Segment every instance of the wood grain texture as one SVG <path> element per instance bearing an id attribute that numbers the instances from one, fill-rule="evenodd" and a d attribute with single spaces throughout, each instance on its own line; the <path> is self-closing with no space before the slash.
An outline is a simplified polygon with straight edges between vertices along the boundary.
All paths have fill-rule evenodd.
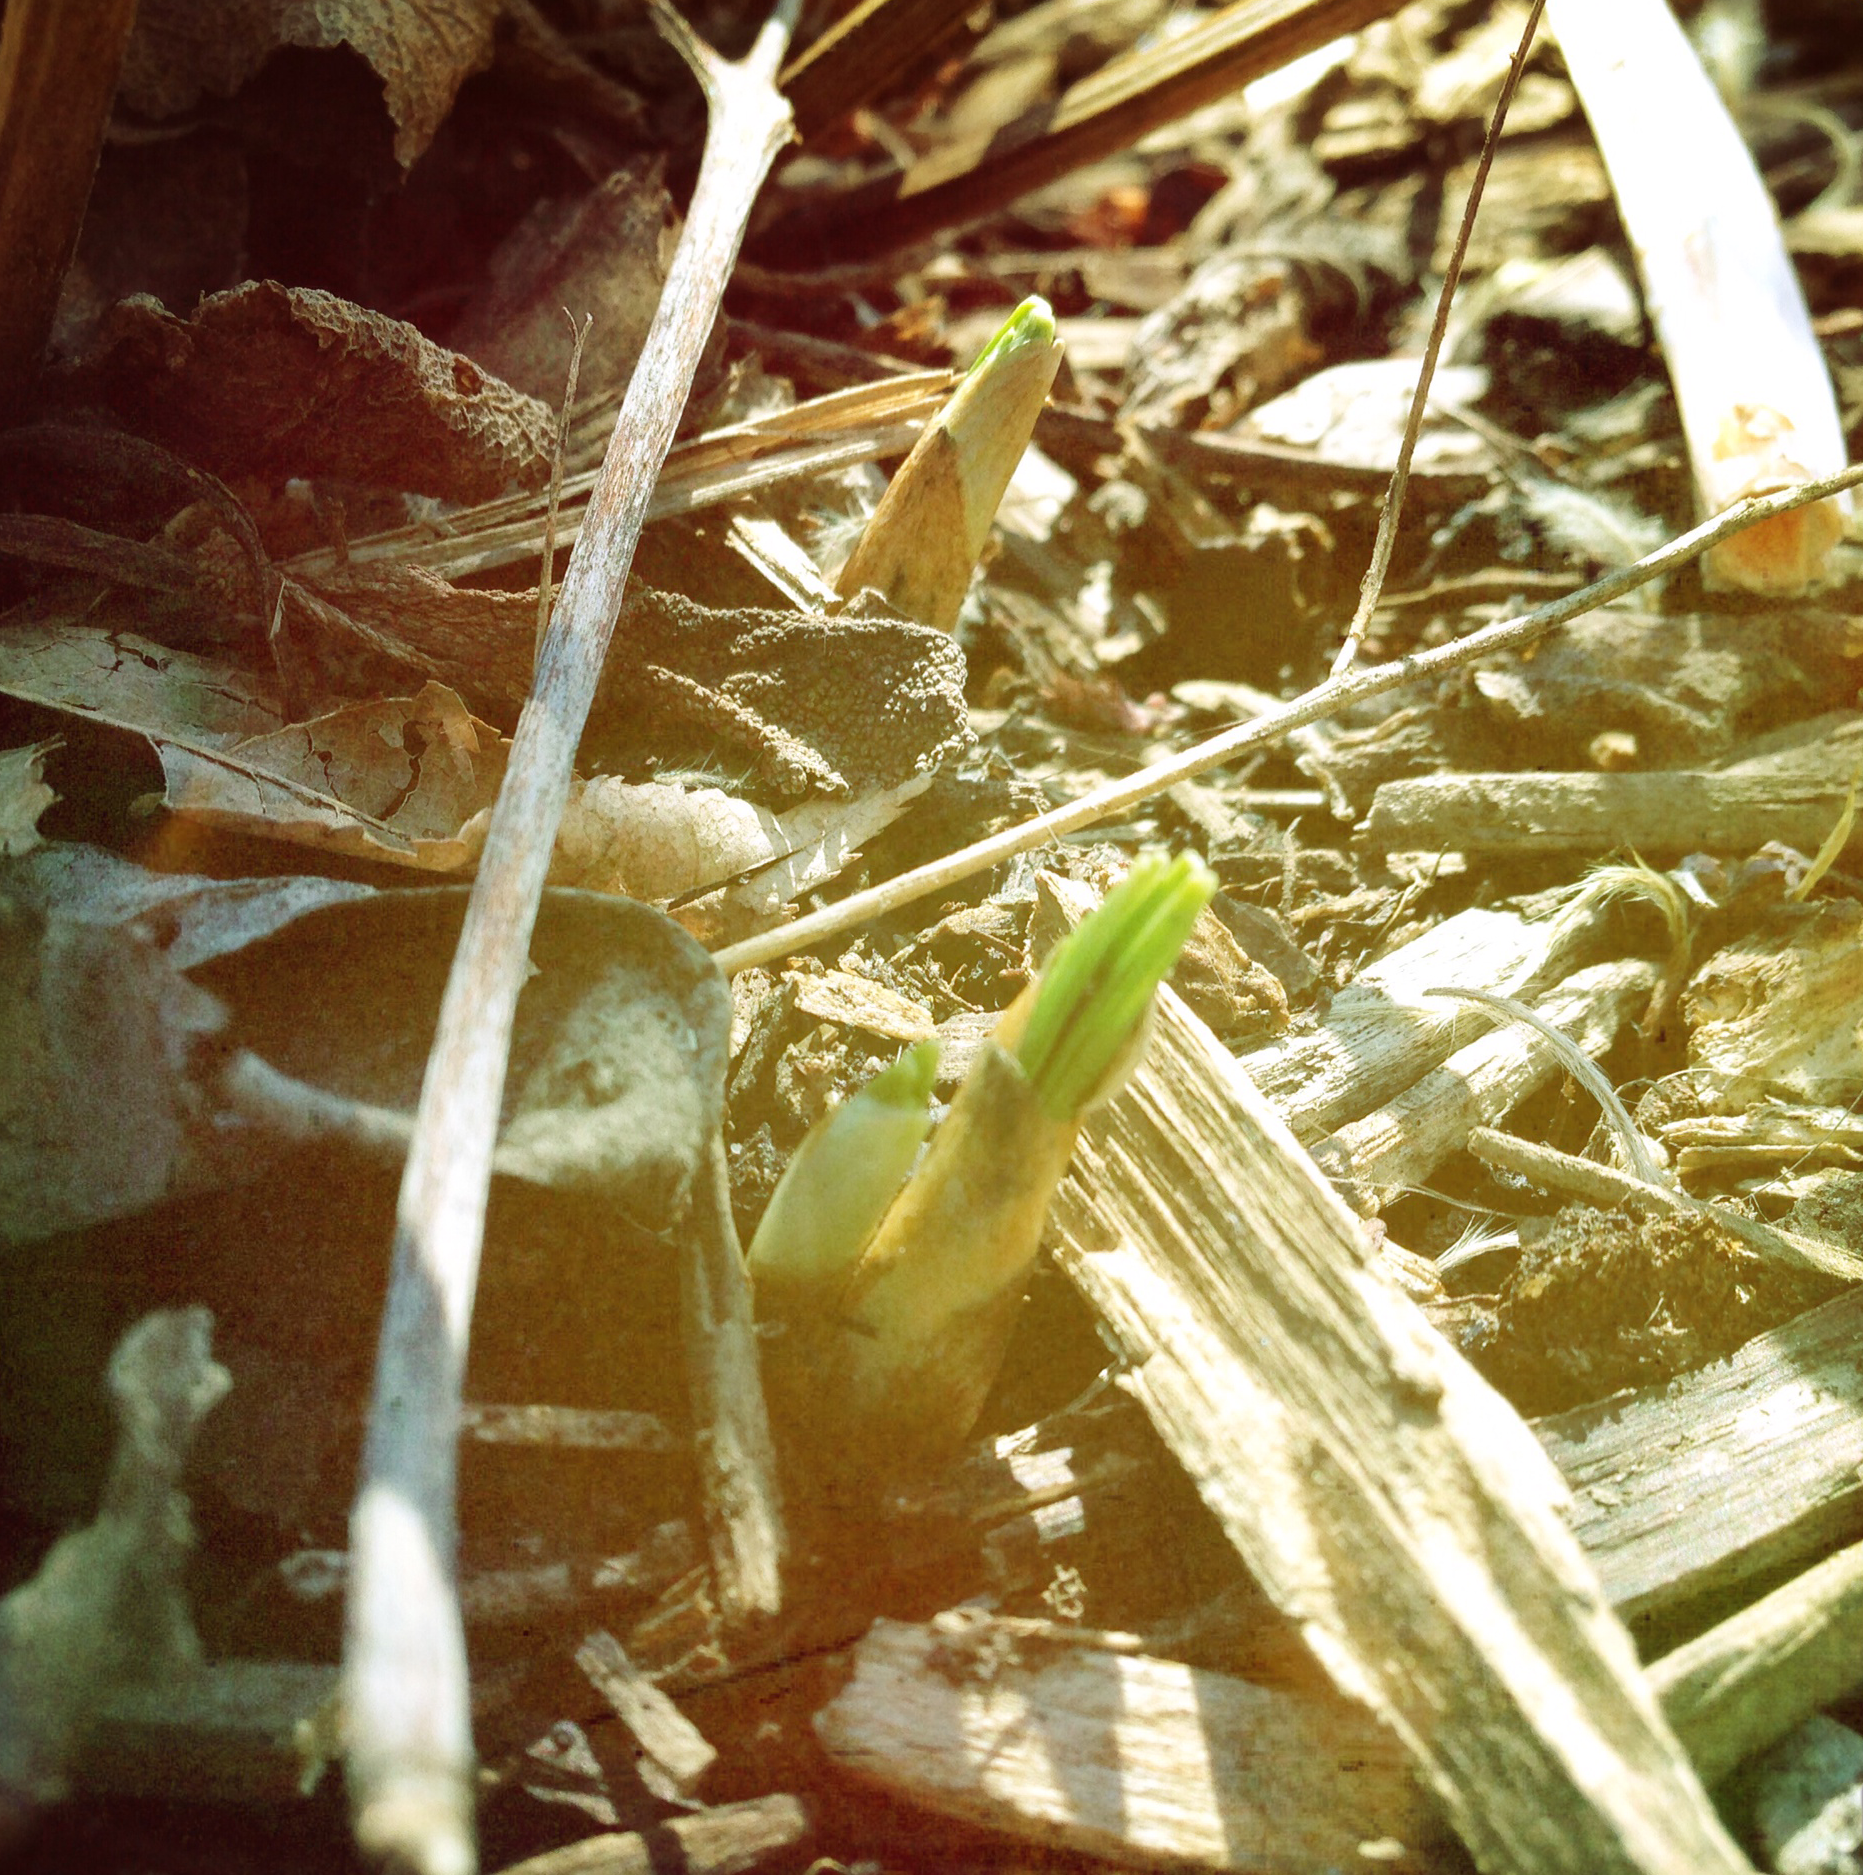
<path id="1" fill-rule="evenodd" d="M 1774 839 L 1814 853 L 1836 823 L 1844 803 L 1847 779 L 1673 771 L 1629 774 L 1465 774 L 1421 776 L 1380 785 L 1358 837 L 1373 849 L 1604 853 L 1628 847 L 1649 857 L 1698 851 L 1747 853 Z"/>
<path id="2" fill-rule="evenodd" d="M 1816 1711 L 1845 1697 L 1863 1682 L 1863 1544 L 1849 1546 L 1652 1664 L 1647 1673 L 1702 1779 L 1711 1784 L 1746 1757 L 1771 1745 Z"/>
<path id="3" fill-rule="evenodd" d="M 1561 928 L 1552 921 L 1529 921 L 1512 912 L 1471 907 L 1369 965 L 1331 999 L 1322 1023 L 1242 1055 L 1241 1067 L 1302 1141 L 1310 1141 L 1370 1113 L 1440 1066 L 1487 1025 L 1465 1006 L 1427 993 L 1440 985 L 1511 986 L 1506 993 L 1521 996 L 1569 968 L 1600 924 L 1598 915 Z"/>
<path id="4" fill-rule="evenodd" d="M 1317 1160 L 1369 1213 L 1427 1179 L 1442 1161 L 1464 1146 L 1472 1129 L 1497 1121 L 1561 1070 L 1560 1060 L 1547 1038 L 1524 1023 L 1502 1021 L 1375 1111 L 1343 1127 L 1313 1148 Z M 1658 981 L 1658 968 L 1639 959 L 1619 959 L 1577 972 L 1535 1003 L 1535 1012 L 1594 1059 L 1608 1051 L 1623 1026 L 1646 1008 Z"/>
<path id="5" fill-rule="evenodd" d="M 1863 1528 L 1863 1292 L 1851 1291 L 1747 1343 L 1728 1359 L 1657 1387 L 1536 1421 L 1535 1432 L 1574 1490 L 1573 1525 L 1613 1602 L 1626 1617 L 1655 1615 L 1816 1554 Z"/>
<path id="6" fill-rule="evenodd" d="M 1508 1871 L 1731 1871 L 1745 1868 L 1662 1718 L 1627 1638 L 1562 1515 L 1566 1492 L 1524 1423 L 1374 1270 L 1361 1229 L 1236 1063 L 1167 990 L 1150 1056 L 1124 1095 L 1090 1120 L 1056 1202 L 1057 1260 L 1103 1319 L 1131 1365 L 1125 1378 L 1264 1588 L 1297 1623 L 1337 1684 L 1391 1724 L 1479 1862 Z"/>
<path id="7" fill-rule="evenodd" d="M 1104 1645 L 1046 1622 L 1002 1619 L 960 1609 L 924 1625 L 878 1620 L 856 1651 L 855 1678 L 816 1719 L 817 1734 L 835 1761 L 903 1798 L 1029 1839 L 1130 1862 L 1229 1870 L 1360 1867 L 1360 1845 L 1380 1843 L 1379 1868 L 1418 1869 L 1415 1847 L 1432 1825 L 1398 1746 L 1362 1713 L 1330 1702 Z"/>

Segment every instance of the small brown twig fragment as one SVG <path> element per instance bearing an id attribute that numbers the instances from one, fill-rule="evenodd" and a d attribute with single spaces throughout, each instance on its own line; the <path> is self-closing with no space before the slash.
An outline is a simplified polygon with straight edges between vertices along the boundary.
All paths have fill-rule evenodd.
<path id="1" fill-rule="evenodd" d="M 1274 743 L 1303 726 L 1331 718 L 1360 702 L 1406 685 L 1431 681 L 1483 658 L 1528 646 L 1560 625 L 1599 608 L 1680 566 L 1741 530 L 1863 482 L 1863 464 L 1833 476 L 1765 497 L 1750 498 L 1634 563 L 1562 598 L 1448 644 L 1328 679 L 1295 699 L 1052 810 L 785 925 L 714 953 L 721 968 L 730 973 L 791 955 L 1079 829 L 1099 823 L 1249 750 Z"/>
<path id="2" fill-rule="evenodd" d="M 517 996 L 528 971 L 528 946 L 583 731 L 646 512 L 762 180 L 790 130 L 790 111 L 774 87 L 799 0 L 782 0 L 741 63 L 719 60 L 666 5 L 656 6 L 658 23 L 698 73 L 709 103 L 708 135 L 684 233 L 629 388 L 540 653 L 531 694 L 520 718 L 441 1008 L 403 1179 L 360 1488 L 352 1516 L 345 1664 L 348 1781 L 357 1835 L 366 1853 L 419 1875 L 468 1875 L 476 1865 L 467 1667 L 456 1579 L 456 1448 L 461 1392 L 495 1137 Z M 763 1491 L 764 1531 L 781 1531 L 771 1483 L 751 1479 Z"/>
<path id="3" fill-rule="evenodd" d="M 1504 123 L 1544 7 L 1544 0 L 1534 0 L 1490 118 L 1461 221 L 1445 272 L 1409 412 L 1357 608 L 1330 674 L 1338 678 L 1352 667 L 1381 594 L 1394 547 L 1411 465 L 1453 300 L 1475 224 L 1476 215 Z"/>
<path id="4" fill-rule="evenodd" d="M 35 369 L 52 325 L 61 282 L 74 254 L 136 10 L 136 0 L 10 0 L 0 32 L 0 408 L 15 402 Z"/>
<path id="5" fill-rule="evenodd" d="M 508 1866 L 502 1875 L 655 1875 L 656 1871 L 677 1867 L 692 1875 L 741 1875 L 766 1858 L 806 1841 L 814 1825 L 802 1800 L 787 1794 L 774 1794 L 676 1816 L 643 1832 L 630 1831 L 592 1836 Z"/>

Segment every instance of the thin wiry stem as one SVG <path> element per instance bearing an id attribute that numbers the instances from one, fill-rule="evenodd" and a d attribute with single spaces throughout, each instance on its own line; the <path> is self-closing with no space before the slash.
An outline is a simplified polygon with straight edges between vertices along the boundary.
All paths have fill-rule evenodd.
<path id="1" fill-rule="evenodd" d="M 356 1830 L 364 1851 L 414 1875 L 470 1875 L 474 1867 L 473 1760 L 464 1636 L 456 1584 L 455 1482 L 458 1416 L 494 1145 L 516 1003 L 574 757 L 609 644 L 647 508 L 765 172 L 790 133 L 790 109 L 774 86 L 800 0 L 783 0 L 742 63 L 720 61 L 679 25 L 674 38 L 699 74 L 710 107 L 707 141 L 684 232 L 632 378 L 539 655 L 531 695 L 522 712 L 445 992 L 404 1172 L 360 1488 L 352 1515 L 344 1690 L 348 1777 Z"/>
<path id="2" fill-rule="evenodd" d="M 727 973 L 772 962 L 862 925 L 1018 855 L 1128 810 L 1175 785 L 1364 701 L 1406 685 L 1434 680 L 1489 655 L 1523 648 L 1556 628 L 1672 571 L 1746 528 L 1863 483 L 1863 464 L 1833 476 L 1739 504 L 1629 566 L 1512 620 L 1497 621 L 1462 640 L 1329 679 L 1286 704 L 1041 815 L 778 928 L 722 949 L 714 954 Z"/>
<path id="3" fill-rule="evenodd" d="M 1406 424 L 1356 611 L 1330 673 L 1335 678 L 1343 676 L 1353 665 L 1382 591 L 1394 546 L 1410 470 L 1452 304 L 1499 137 L 1544 6 L 1544 0 L 1534 0 L 1489 122 L 1463 215 L 1445 273 Z"/>

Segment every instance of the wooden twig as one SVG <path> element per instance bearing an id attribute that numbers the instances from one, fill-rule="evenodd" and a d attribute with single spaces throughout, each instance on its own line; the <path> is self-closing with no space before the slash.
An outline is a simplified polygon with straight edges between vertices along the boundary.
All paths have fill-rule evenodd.
<path id="1" fill-rule="evenodd" d="M 761 182 L 791 123 L 773 82 L 792 29 L 798 0 L 783 0 L 742 63 L 726 63 L 697 42 L 680 18 L 662 5 L 658 22 L 698 72 L 710 106 L 709 132 L 686 226 L 621 412 L 537 662 L 533 692 L 521 716 L 439 1016 L 402 1186 L 359 1495 L 352 1516 L 345 1669 L 348 1776 L 357 1834 L 365 1851 L 419 1875 L 467 1875 L 474 1868 L 472 1751 L 464 1638 L 456 1589 L 455 1477 L 459 1406 L 493 1150 L 515 1007 L 575 753 L 604 661 L 644 517 Z"/>
<path id="2" fill-rule="evenodd" d="M 1517 995 L 1533 994 L 1589 960 L 1603 931 L 1604 908 L 1594 902 L 1552 919 L 1529 921 L 1515 911 L 1468 907 L 1366 967 L 1331 1000 L 1321 1023 L 1240 1055 L 1241 1066 L 1302 1142 L 1307 1144 L 1397 1098 L 1445 1063 L 1470 1036 L 1470 1026 L 1460 1013 L 1428 992 L 1439 982 L 1501 984 Z"/>
<path id="3" fill-rule="evenodd" d="M 1427 850 L 1521 854 L 1636 852 L 1651 857 L 1702 851 L 1750 852 L 1772 839 L 1813 853 L 1843 816 L 1846 780 L 1834 767 L 1829 776 L 1698 771 L 1657 771 L 1625 774 L 1472 772 L 1411 777 L 1379 785 L 1357 836 L 1371 850 Z"/>
<path id="4" fill-rule="evenodd" d="M 1564 1493 L 1526 1427 L 1410 1305 L 1372 1269 L 1361 1229 L 1214 1036 L 1165 989 L 1150 1052 L 1125 1093 L 1090 1119 L 1053 1211 L 1057 1262 L 1099 1313 L 1130 1365 L 1120 1384 L 1136 1395 L 1268 1595 L 1295 1621 L 1334 1680 L 1390 1724 L 1480 1864 L 1522 1875 L 1745 1871 L 1643 1682 L 1634 1652 L 1560 1512 Z"/>
<path id="5" fill-rule="evenodd" d="M 1499 1119 L 1560 1070 L 1560 1051 L 1528 1023 L 1517 1019 L 1503 1020 L 1371 1114 L 1349 1123 L 1312 1148 L 1317 1162 L 1368 1215 L 1406 1189 L 1421 1185 L 1444 1159 L 1464 1145 L 1472 1128 Z M 1544 996 L 1536 1019 L 1562 1031 L 1583 1054 L 1603 1054 L 1647 1001 L 1657 978 L 1657 967 L 1639 959 L 1620 959 L 1581 970 Z M 1464 1015 L 1471 1027 L 1485 1017 Z"/>
<path id="6" fill-rule="evenodd" d="M 1811 1713 L 1848 1695 L 1863 1681 L 1863 1543 L 1845 1548 L 1656 1662 L 1646 1670 L 1669 1719 L 1704 1781 L 1711 1785 L 1743 1759 L 1778 1740 Z"/>
<path id="7" fill-rule="evenodd" d="M 1573 1488 L 1572 1525 L 1619 1613 L 1627 1619 L 1657 1619 L 1826 1552 L 1835 1541 L 1855 1540 L 1863 1497 L 1863 1383 L 1855 1354 L 1863 1328 L 1863 1290 L 1854 1289 L 1748 1342 L 1725 1360 L 1626 1397 L 1621 1395 L 1534 1422 L 1534 1430 Z"/>
<path id="8" fill-rule="evenodd" d="M 1411 466 L 1453 300 L 1475 224 L 1476 214 L 1510 104 L 1519 82 L 1546 0 L 1532 0 L 1522 33 L 1489 120 L 1458 232 L 1446 267 L 1408 416 L 1380 518 L 1371 559 L 1362 583 L 1358 604 L 1330 673 L 1336 678 L 1351 669 L 1381 596 L 1395 542 Z"/>
<path id="9" fill-rule="evenodd" d="M 1595 1099 L 1614 1130 L 1635 1175 L 1652 1185 L 1673 1184 L 1673 1178 L 1655 1161 L 1646 1138 L 1636 1126 L 1617 1091 L 1589 1055 L 1551 1027 L 1545 1018 L 1516 1000 L 1471 987 L 1441 986 L 1430 993 L 1475 1004 L 1537 1031 L 1547 1041 L 1568 1073 Z"/>
<path id="10" fill-rule="evenodd" d="M 13 404 L 36 368 L 51 328 L 62 278 L 73 258 L 135 14 L 137 0 L 10 0 L 0 32 L 0 406 Z"/>
<path id="11" fill-rule="evenodd" d="M 552 462 L 539 575 L 536 644 L 540 651 L 547 631 L 553 596 L 554 560 L 557 542 L 557 526 L 569 436 L 574 414 L 581 357 L 594 315 L 587 315 L 579 326 L 565 308 L 573 336 Z"/>
<path id="12" fill-rule="evenodd" d="M 727 973 L 775 961 L 861 925 L 1073 831 L 1094 825 L 1254 748 L 1274 743 L 1299 728 L 1337 715 L 1358 703 L 1406 685 L 1430 681 L 1488 656 L 1525 647 L 1560 626 L 1670 572 L 1741 530 L 1863 482 L 1863 464 L 1839 475 L 1739 504 L 1645 557 L 1575 592 L 1510 620 L 1499 621 L 1459 641 L 1328 679 L 1284 705 L 1042 815 L 874 886 L 781 928 L 721 949 L 716 959 Z"/>
<path id="13" fill-rule="evenodd" d="M 1629 1174 L 1488 1128 L 1476 1127 L 1464 1141 L 1471 1154 L 1502 1171 L 1521 1177 L 1554 1194 L 1565 1194 L 1601 1208 L 1614 1209 L 1621 1205 L 1671 1215 L 1705 1213 L 1723 1230 L 1778 1266 L 1852 1282 L 1863 1281 L 1863 1255 L 1834 1243 L 1784 1230 L 1726 1207 L 1712 1205 L 1658 1183 L 1648 1183 Z"/>
<path id="14" fill-rule="evenodd" d="M 507 1866 L 502 1875 L 655 1875 L 675 1867 L 688 1875 L 742 1875 L 763 1860 L 806 1841 L 814 1825 L 802 1800 L 787 1794 L 774 1794 L 679 1816 L 645 1830 L 595 1835 Z"/>
<path id="15" fill-rule="evenodd" d="M 793 106 L 798 139 L 806 140 L 872 98 L 910 66 L 935 48 L 972 9 L 967 0 L 861 0 L 803 50 L 783 71 L 780 85 Z"/>
<path id="16" fill-rule="evenodd" d="M 715 1134 L 694 1197 L 688 1230 L 694 1242 L 681 1264 L 682 1319 L 687 1342 L 688 1378 L 694 1425 L 702 1429 L 696 1444 L 705 1504 L 714 1590 L 722 1612 L 732 1621 L 774 1612 L 780 1602 L 784 1534 L 771 1433 L 760 1377 L 753 1303 L 732 1212 L 723 1138 Z"/>

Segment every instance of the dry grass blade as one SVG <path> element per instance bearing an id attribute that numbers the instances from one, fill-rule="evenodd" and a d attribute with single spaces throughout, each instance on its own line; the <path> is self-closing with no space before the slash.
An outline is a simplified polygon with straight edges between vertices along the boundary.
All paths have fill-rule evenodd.
<path id="1" fill-rule="evenodd" d="M 935 153 L 909 171 L 834 202 L 831 221 L 817 227 L 803 216 L 786 219 L 759 241 L 761 256 L 803 249 L 815 260 L 894 249 L 945 230 L 977 222 L 1022 196 L 1090 163 L 1124 150 L 1148 133 L 1329 42 L 1396 11 L 1393 0 L 1237 0 L 1182 33 L 1128 54 L 1069 88 L 1034 132 L 1012 143 L 991 135 Z"/>
<path id="2" fill-rule="evenodd" d="M 911 449 L 921 426 L 940 406 L 957 375 L 947 370 L 929 370 L 828 394 L 788 410 L 715 431 L 680 444 L 670 451 L 647 510 L 648 521 L 697 510 L 794 477 L 822 474 Z M 293 576 L 312 579 L 335 572 L 340 564 L 418 566 L 452 580 L 536 557 L 545 538 L 548 496 L 542 491 L 496 498 L 450 516 L 444 536 L 425 524 L 402 526 L 350 542 L 346 563 L 329 547 L 304 552 L 287 563 Z M 566 475 L 559 493 L 563 525 L 557 544 L 574 543 L 598 472 L 586 469 Z M 611 405 L 574 419 L 567 455 L 569 463 L 588 460 L 587 444 L 595 424 L 611 431 L 615 413 Z"/>
<path id="3" fill-rule="evenodd" d="M 1545 0 L 1533 1 L 1489 122 L 1441 289 L 1374 544 L 1372 558 L 1362 584 L 1360 599 L 1330 673 L 1336 678 L 1351 669 L 1380 598 L 1393 551 L 1411 467 L 1455 293 L 1474 228 L 1477 211 L 1505 119 L 1542 14 Z"/>
<path id="4" fill-rule="evenodd" d="M 974 10 L 967 0 L 861 0 L 794 59 L 782 74 L 781 84 L 793 107 L 798 137 L 805 140 L 876 95 Z"/>
<path id="5" fill-rule="evenodd" d="M 578 327 L 570 317 L 574 338 L 567 371 L 548 493 L 538 590 L 537 645 L 540 651 L 548 626 L 553 594 L 553 578 L 559 510 L 569 435 L 583 348 L 593 321 L 591 314 Z"/>
<path id="6" fill-rule="evenodd" d="M 1482 658 L 1528 645 L 1553 630 L 1677 568 L 1744 528 L 1863 483 L 1863 464 L 1776 495 L 1748 500 L 1670 542 L 1660 550 L 1577 591 L 1513 619 L 1499 621 L 1459 641 L 1329 679 L 1279 707 L 1053 810 L 795 921 L 714 953 L 728 973 L 776 960 L 835 936 L 1071 832 L 1094 825 L 1254 748 L 1269 745 L 1303 726 L 1330 718 L 1354 704 L 1410 684 L 1430 681 Z"/>
<path id="7" fill-rule="evenodd" d="M 459 1404 L 496 1130 L 515 1006 L 574 756 L 607 650 L 642 524 L 758 188 L 790 129 L 789 111 L 772 84 L 793 26 L 796 0 L 784 0 L 742 64 L 727 64 L 698 44 L 679 17 L 661 8 L 659 22 L 701 76 L 711 113 L 705 151 L 684 234 L 626 398 L 536 666 L 443 1001 L 403 1180 L 361 1485 L 352 1520 L 345 1677 L 349 1785 L 358 1836 L 366 1852 L 422 1875 L 468 1875 L 475 1865 L 471 1734 L 464 1638 L 456 1585 L 455 1484 Z"/>

